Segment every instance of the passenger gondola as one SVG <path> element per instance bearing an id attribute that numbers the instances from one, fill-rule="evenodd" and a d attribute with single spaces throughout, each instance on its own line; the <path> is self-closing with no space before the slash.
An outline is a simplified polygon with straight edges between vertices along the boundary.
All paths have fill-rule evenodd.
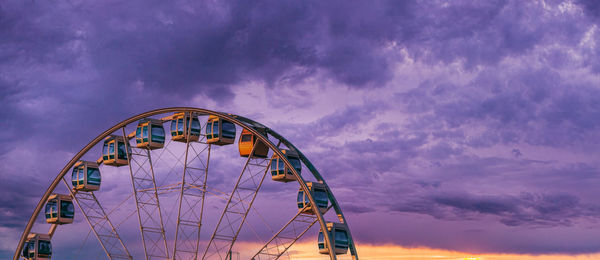
<path id="1" fill-rule="evenodd" d="M 259 141 L 257 137 L 249 131 L 245 129 L 243 129 L 240 136 L 238 143 L 240 156 L 243 157 L 248 157 L 252 151 L 255 144 L 257 144 L 251 157 L 266 158 L 268 155 L 269 150 L 268 146 L 261 141 Z M 265 129 L 255 129 L 258 131 L 264 136 L 267 136 Z"/>
<path id="2" fill-rule="evenodd" d="M 123 166 L 128 164 L 128 155 L 125 142 L 126 142 L 123 136 L 115 135 L 111 135 L 106 137 L 104 143 L 102 152 L 103 156 L 103 164 L 111 166 Z"/>
<path id="3" fill-rule="evenodd" d="M 23 246 L 22 255 L 25 259 L 30 260 L 40 260 L 51 259 L 52 252 L 52 248 L 50 238 L 50 236 L 46 234 L 32 233 L 27 236 L 27 239 Z"/>
<path id="4" fill-rule="evenodd" d="M 45 212 L 46 222 L 52 224 L 69 224 L 73 222 L 74 216 L 74 206 L 71 198 L 69 195 L 57 194 L 52 194 L 48 199 L 45 208 Z"/>
<path id="5" fill-rule="evenodd" d="M 200 136 L 201 128 L 200 123 L 196 115 L 189 112 L 181 112 L 173 114 L 171 121 L 171 126 L 170 130 L 173 141 L 185 142 L 189 142 L 198 141 Z"/>
<path id="6" fill-rule="evenodd" d="M 336 255 L 341 254 L 346 254 L 349 246 L 349 240 L 347 231 L 347 227 L 345 224 L 341 223 L 327 222 L 326 225 L 328 234 L 330 238 L 332 238 L 334 244 L 333 246 L 334 250 L 333 250 Z M 320 230 L 318 237 L 318 241 L 319 253 L 324 254 L 329 254 L 328 244 L 325 240 L 322 230 Z"/>
<path id="7" fill-rule="evenodd" d="M 236 134 L 236 128 L 234 124 L 224 119 L 222 119 L 216 116 L 210 115 L 208 119 L 207 124 L 205 131 L 207 140 L 207 143 L 221 146 L 230 144 L 234 143 Z"/>
<path id="8" fill-rule="evenodd" d="M 295 181 L 296 179 L 291 170 L 286 167 L 284 161 L 279 158 L 278 156 L 274 155 L 271 161 L 271 174 L 272 180 L 276 181 L 285 182 Z M 294 167 L 298 174 L 300 174 L 302 169 L 299 157 L 296 151 L 282 149 L 281 151 L 286 157 L 289 162 Z"/>
<path id="9" fill-rule="evenodd" d="M 96 162 L 84 161 L 79 161 L 74 165 L 72 175 L 72 185 L 75 190 L 84 191 L 97 191 L 100 187 L 101 181 L 101 177 L 98 165 Z"/>
<path id="10" fill-rule="evenodd" d="M 139 121 L 136 131 L 136 147 L 150 150 L 163 148 L 165 141 L 165 133 L 162 121 L 154 119 L 147 118 Z"/>
<path id="11" fill-rule="evenodd" d="M 315 201 L 320 212 L 323 214 L 327 211 L 328 205 L 328 196 L 326 188 L 324 184 L 316 182 L 306 182 L 310 193 Z M 298 192 L 297 201 L 297 205 L 299 209 L 302 213 L 309 214 L 315 214 L 314 207 L 310 203 L 307 194 L 300 188 Z"/>

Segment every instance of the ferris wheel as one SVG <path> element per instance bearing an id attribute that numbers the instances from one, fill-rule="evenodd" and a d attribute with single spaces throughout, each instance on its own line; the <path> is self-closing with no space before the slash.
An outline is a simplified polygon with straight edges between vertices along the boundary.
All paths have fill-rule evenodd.
<path id="1" fill-rule="evenodd" d="M 291 143 L 272 129 L 242 116 L 191 107 L 174 107 L 154 110 L 137 115 L 118 123 L 95 138 L 75 155 L 58 174 L 39 201 L 22 234 L 13 259 L 87 258 L 91 255 L 111 259 L 241 259 L 274 259 L 289 258 L 292 246 L 298 241 L 314 243 L 314 250 L 333 258 L 359 259 L 347 221 L 330 188 L 312 163 Z"/>

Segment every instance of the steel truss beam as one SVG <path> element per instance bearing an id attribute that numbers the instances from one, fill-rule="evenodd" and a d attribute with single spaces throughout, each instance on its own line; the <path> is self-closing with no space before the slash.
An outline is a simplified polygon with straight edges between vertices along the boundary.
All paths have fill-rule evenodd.
<path id="1" fill-rule="evenodd" d="M 94 234 L 97 238 L 109 259 L 133 259 L 112 223 L 108 216 L 96 197 L 93 192 L 71 190 L 73 189 L 63 177 L 63 181 L 70 193 L 72 197 L 80 209 L 86 220 L 89 224 Z"/>
<path id="2" fill-rule="evenodd" d="M 220 259 L 228 259 L 231 253 L 231 250 L 244 223 L 249 211 L 264 180 L 266 174 L 270 166 L 271 160 L 263 158 L 257 158 L 249 155 L 245 164 L 230 195 L 225 207 L 217 224 L 209 242 L 203 254 L 202 259 L 209 258 L 216 255 Z M 258 142 L 256 142 L 250 154 L 253 154 Z"/>
<path id="3" fill-rule="evenodd" d="M 289 221 L 274 235 L 270 239 L 251 259 L 255 260 L 272 259 L 278 259 L 299 239 L 318 221 L 317 215 L 305 214 L 301 212 L 308 207 L 308 205 L 303 209 L 298 211 L 290 221 Z"/>
<path id="4" fill-rule="evenodd" d="M 179 200 L 179 205 L 178 216 L 176 224 L 175 239 L 173 254 L 174 259 L 197 259 L 198 253 L 204 205 L 204 200 L 206 192 L 206 185 L 208 170 L 208 166 L 210 159 L 210 151 L 211 145 L 200 140 L 200 143 L 205 147 L 201 148 L 196 148 L 194 143 L 190 142 L 186 142 L 186 147 L 184 165 Z M 206 161 L 202 160 L 201 155 L 206 154 Z"/>
<path id="5" fill-rule="evenodd" d="M 128 151 L 128 165 L 130 172 L 138 216 L 139 226 L 143 244 L 146 259 L 158 258 L 163 259 L 169 259 L 169 254 L 158 195 L 150 151 L 146 149 L 134 148 L 131 147 L 124 128 L 122 128 L 125 141 L 126 151 Z"/>

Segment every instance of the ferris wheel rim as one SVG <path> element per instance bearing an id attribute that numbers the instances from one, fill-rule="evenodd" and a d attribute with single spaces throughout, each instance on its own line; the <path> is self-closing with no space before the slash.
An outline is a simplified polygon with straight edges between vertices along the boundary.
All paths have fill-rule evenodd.
<path id="1" fill-rule="evenodd" d="M 318 181 L 324 184 L 333 207 L 340 221 L 348 226 L 346 219 L 333 193 L 320 174 L 306 156 L 290 142 L 278 133 L 260 123 L 242 116 L 200 108 L 190 107 L 170 107 L 156 109 L 141 113 L 130 117 L 114 125 L 94 138 L 77 153 L 72 158 L 58 174 L 47 189 L 34 210 L 21 236 L 12 260 L 18 260 L 20 256 L 20 252 L 38 216 L 46 201 L 72 167 L 88 152 L 100 142 L 113 133 L 141 119 L 160 114 L 175 112 L 184 112 L 199 113 L 199 115 L 212 115 L 220 117 L 237 125 L 255 135 L 258 139 L 266 144 L 273 151 L 274 155 L 278 156 L 285 165 L 296 178 L 301 188 L 307 196 L 311 205 L 317 205 L 313 197 L 310 193 L 306 182 L 287 159 L 284 153 L 265 136 L 258 132 L 253 126 L 257 126 L 264 127 L 269 135 L 270 134 L 289 148 L 293 149 L 297 152 L 300 159 Z M 356 248 L 349 227 L 346 230 L 348 237 L 350 253 L 353 259 L 358 259 Z M 315 214 L 320 225 L 321 230 L 327 230 L 327 224 L 322 213 L 318 210 L 315 210 Z M 333 238 L 329 236 L 328 232 L 322 232 L 329 245 L 333 245 Z M 336 260 L 335 248 L 328 247 L 331 260 Z"/>

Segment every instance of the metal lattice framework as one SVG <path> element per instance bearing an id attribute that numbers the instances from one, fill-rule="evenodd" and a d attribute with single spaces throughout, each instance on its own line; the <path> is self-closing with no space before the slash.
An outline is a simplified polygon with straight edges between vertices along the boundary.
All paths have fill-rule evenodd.
<path id="1" fill-rule="evenodd" d="M 198 142 L 202 147 L 196 147 L 193 142 L 186 141 L 185 156 L 180 193 L 178 217 L 176 224 L 176 231 L 173 257 L 177 259 L 197 259 L 200 239 L 200 229 L 201 229 L 205 195 L 206 195 L 206 186 L 210 156 L 211 145 L 204 142 L 205 136 Z M 206 160 L 201 158 L 206 153 Z"/>
<path id="2" fill-rule="evenodd" d="M 75 190 L 64 177 L 68 171 L 89 151 L 109 135 L 119 135 L 123 137 L 127 154 L 127 166 L 131 178 L 132 194 L 135 200 L 135 211 L 131 215 L 137 213 L 141 241 L 134 241 L 136 245 L 142 244 L 145 259 L 231 259 L 234 246 L 244 225 L 252 228 L 246 219 L 253 211 L 258 212 L 253 205 L 270 167 L 272 157 L 278 157 L 294 176 L 310 205 L 317 205 L 309 190 L 306 180 L 292 165 L 280 149 L 282 145 L 297 153 L 301 162 L 316 181 L 324 185 L 326 190 L 334 218 L 347 227 L 348 243 L 351 259 L 359 259 L 348 224 L 333 194 L 320 174 L 308 159 L 291 143 L 276 132 L 255 121 L 239 116 L 197 108 L 183 107 L 174 107 L 155 110 L 136 115 L 113 126 L 95 138 L 75 155 L 56 177 L 41 198 L 28 222 L 16 248 L 13 260 L 17 260 L 26 240 L 32 229 L 45 203 L 61 181 L 65 184 L 71 197 L 86 220 L 108 259 L 133 259 L 130 251 L 131 245 L 119 235 L 118 229 L 109 218 L 110 213 L 122 206 L 123 202 L 107 214 L 100 201 L 92 191 Z M 150 150 L 131 146 L 129 142 L 135 135 L 131 134 L 127 135 L 126 128 L 137 121 L 163 114 L 182 112 L 186 115 L 199 116 L 215 116 L 239 126 L 257 138 L 250 154 L 254 152 L 259 141 L 263 143 L 269 148 L 269 156 L 263 158 L 248 156 L 230 193 L 219 192 L 209 185 L 209 163 L 211 159 L 211 144 L 207 143 L 206 136 L 201 134 L 198 141 L 190 141 L 189 131 L 184 146 L 184 153 L 179 157 L 169 150 L 171 141 L 167 142 L 163 149 L 173 155 L 175 164 L 167 173 L 171 174 L 177 164 L 182 165 L 181 181 L 165 185 L 157 177 L 153 163 L 161 157 L 162 153 L 154 159 Z M 318 222 L 321 230 L 327 230 L 325 214 L 316 209 L 312 214 L 307 214 L 300 210 L 257 249 L 252 259 L 279 259 Z M 224 207 L 215 227 L 202 227 L 206 194 L 214 194 L 224 200 Z M 163 194 L 176 194 L 176 202 L 171 204 L 176 210 L 165 210 Z M 171 240 L 166 229 L 169 225 L 169 215 L 177 213 L 174 225 L 174 236 Z M 334 241 L 329 232 L 322 232 L 327 245 L 334 245 Z M 201 230 L 208 228 L 214 231 L 210 237 L 201 237 Z M 58 225 L 52 225 L 48 233 L 52 238 Z M 328 250 L 330 259 L 338 259 L 330 246 Z M 170 121 L 171 117 L 167 116 L 160 119 L 163 124 Z M 264 133 L 256 130 L 264 128 Z M 191 126 L 190 119 L 187 127 Z"/>
<path id="3" fill-rule="evenodd" d="M 164 225 L 152 161 L 150 152 L 146 149 L 130 148 L 128 142 L 124 142 L 127 150 L 131 149 L 132 151 L 127 157 L 137 210 L 140 230 L 146 258 L 156 258 L 169 259 L 169 255 Z M 123 137 L 126 138 L 125 130 L 123 127 Z"/>
<path id="4" fill-rule="evenodd" d="M 112 259 L 132 259 L 130 254 L 108 216 L 96 197 L 93 192 L 79 191 L 73 191 L 68 183 L 63 178 L 63 181 L 69 190 L 72 197 L 83 213 L 87 221 L 102 247 L 106 254 Z M 56 224 L 52 226 L 56 229 Z"/>

